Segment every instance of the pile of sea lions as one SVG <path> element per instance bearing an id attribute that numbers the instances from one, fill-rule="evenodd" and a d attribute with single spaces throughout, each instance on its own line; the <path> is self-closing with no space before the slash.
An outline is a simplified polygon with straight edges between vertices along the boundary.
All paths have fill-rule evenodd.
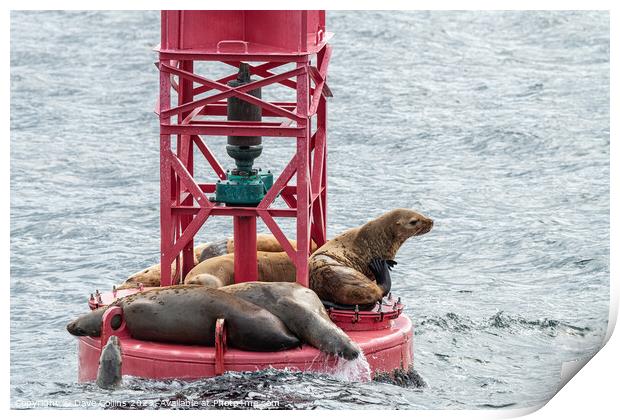
<path id="1" fill-rule="evenodd" d="M 391 286 L 390 271 L 396 263 L 394 259 L 400 247 L 409 237 L 422 235 L 430 231 L 433 225 L 432 220 L 409 209 L 394 209 L 359 227 L 348 230 L 327 242 L 318 249 L 312 242 L 312 254 L 309 260 L 310 288 L 316 292 L 323 301 L 342 306 L 373 305 L 389 292 Z M 185 277 L 184 283 L 201 285 L 217 288 L 234 284 L 234 242 L 231 238 L 198 245 L 194 249 L 195 266 Z M 257 235 L 258 281 L 269 282 L 295 282 L 296 278 L 295 266 L 277 240 L 271 235 Z M 161 271 L 158 263 L 132 275 L 117 289 L 134 288 L 141 283 L 146 287 L 159 287 Z M 296 246 L 295 241 L 291 241 L 292 247 Z"/>
<path id="2" fill-rule="evenodd" d="M 357 305 L 360 309 L 371 307 L 389 293 L 391 286 L 390 270 L 394 267 L 396 253 L 408 238 L 428 233 L 434 224 L 432 220 L 409 209 L 394 209 L 359 227 L 351 229 L 332 239 L 314 251 L 309 260 L 309 289 L 296 284 L 295 267 L 276 239 L 270 235 L 258 235 L 257 241 L 259 282 L 234 284 L 234 242 L 229 239 L 198 245 L 194 250 L 195 266 L 187 275 L 183 285 L 160 287 L 161 266 L 155 265 L 132 275 L 117 288 L 135 288 L 141 283 L 146 287 L 158 287 L 115 300 L 110 306 L 121 306 L 127 327 L 132 337 L 143 340 L 210 346 L 214 345 L 215 323 L 218 318 L 225 319 L 228 345 L 239 349 L 253 351 L 275 351 L 295 348 L 306 342 L 326 353 L 352 360 L 358 357 L 360 349 L 346 334 L 331 321 L 325 307 L 352 308 Z M 107 307 L 102 307 L 80 317 L 67 325 L 67 331 L 76 336 L 100 336 L 102 317 Z M 117 354 L 112 349 L 108 354 Z"/>

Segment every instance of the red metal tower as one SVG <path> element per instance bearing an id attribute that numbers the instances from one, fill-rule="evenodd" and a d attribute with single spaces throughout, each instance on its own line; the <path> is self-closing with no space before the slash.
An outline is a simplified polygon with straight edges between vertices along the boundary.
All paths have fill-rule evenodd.
<path id="1" fill-rule="evenodd" d="M 259 216 L 278 240 L 296 266 L 297 282 L 308 287 L 308 258 L 313 240 L 320 247 L 326 240 L 327 182 L 326 173 L 327 147 L 326 136 L 327 111 L 326 98 L 330 93 L 326 85 L 328 66 L 332 49 L 327 43 L 329 36 L 325 29 L 325 11 L 252 11 L 162 11 L 161 43 L 159 47 L 160 94 L 157 109 L 160 118 L 161 228 L 161 286 L 179 283 L 193 267 L 194 236 L 210 216 L 232 216 L 234 221 L 235 255 L 235 282 L 257 280 L 256 245 L 256 221 Z M 296 138 L 296 152 L 257 207 L 234 207 L 212 202 L 206 194 L 215 193 L 216 183 L 198 183 L 194 178 L 194 145 L 198 148 L 219 179 L 227 180 L 227 173 L 209 148 L 209 136 L 266 136 L 268 148 L 272 137 Z M 261 108 L 263 116 L 270 120 L 257 122 L 226 120 L 227 100 L 235 97 Z M 296 101 L 278 102 L 260 99 L 247 92 L 276 84 L 292 89 L 296 92 Z M 217 80 L 195 73 L 195 64 L 200 61 L 217 61 L 234 67 L 234 72 Z M 292 246 L 276 221 L 280 217 L 296 217 L 297 250 Z M 237 77 L 237 70 L 241 63 L 249 63 L 251 74 L 262 78 L 235 88 L 226 84 Z M 279 194 L 288 208 L 276 208 L 271 205 Z M 277 73 L 276 69 L 292 63 L 293 69 Z M 288 185 L 294 175 L 297 184 Z M 317 128 L 312 132 L 314 118 Z M 176 148 L 171 142 L 176 138 Z"/>

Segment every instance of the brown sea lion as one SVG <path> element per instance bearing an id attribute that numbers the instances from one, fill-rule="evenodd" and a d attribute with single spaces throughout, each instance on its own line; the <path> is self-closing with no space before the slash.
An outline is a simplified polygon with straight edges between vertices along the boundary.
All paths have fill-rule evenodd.
<path id="1" fill-rule="evenodd" d="M 155 264 L 131 275 L 121 284 L 117 286 L 117 289 L 137 288 L 140 283 L 145 287 L 159 287 L 161 283 L 161 268 L 160 264 Z M 215 253 L 217 249 L 222 249 L 221 241 L 214 241 L 214 242 L 199 244 L 194 249 L 194 263 L 198 264 L 201 255 L 208 250 L 211 252 Z M 174 263 L 171 265 L 172 275 L 174 278 L 176 271 L 176 266 Z M 221 255 L 226 253 L 226 240 L 224 240 L 224 252 L 216 255 Z M 181 259 L 181 266 L 182 264 L 182 257 Z"/>
<path id="2" fill-rule="evenodd" d="M 309 285 L 322 300 L 339 305 L 357 305 L 361 307 L 373 305 L 389 292 L 391 285 L 389 272 L 394 263 L 394 258 L 401 245 L 410 237 L 424 234 L 430 231 L 433 225 L 432 220 L 409 209 L 394 209 L 360 227 L 349 230 L 331 240 L 313 253 L 309 260 Z"/>
<path id="3" fill-rule="evenodd" d="M 348 360 L 356 359 L 360 353 L 359 347 L 336 325 L 331 320 L 319 298 L 313 291 L 296 283 L 270 282 L 245 282 L 224 287 L 219 290 L 229 293 L 246 300 L 269 311 L 283 321 L 290 331 L 303 341 L 326 353 L 340 356 Z"/>
<path id="4" fill-rule="evenodd" d="M 184 280 L 185 284 L 195 284 L 212 287 L 220 287 L 234 284 L 234 254 L 228 254 L 222 256 L 211 258 L 200 263 L 193 268 L 187 275 Z M 258 281 L 271 282 L 295 282 L 296 278 L 296 269 L 286 252 L 264 252 L 260 251 L 257 253 L 258 273 Z"/>
<path id="5" fill-rule="evenodd" d="M 196 345 L 213 346 L 215 341 L 215 323 L 218 318 L 225 319 L 228 344 L 232 347 L 250 351 L 275 351 L 293 348 L 301 345 L 299 339 L 289 331 L 281 320 L 270 312 L 246 300 L 216 289 L 198 286 L 181 285 L 149 290 L 117 299 L 112 305 L 121 307 L 128 330 L 133 338 L 141 340 Z M 89 312 L 67 325 L 67 330 L 72 334 L 78 336 L 100 336 L 103 315 L 107 307 L 103 307 Z"/>
<path id="6" fill-rule="evenodd" d="M 194 264 L 196 265 L 208 259 L 228 254 L 234 251 L 234 238 L 228 238 L 198 245 L 194 249 Z M 156 264 L 131 275 L 120 285 L 116 289 L 136 288 L 141 283 L 146 287 L 159 287 L 161 283 L 161 269 L 160 264 Z M 257 234 L 257 250 L 264 252 L 272 252 L 276 253 L 283 252 L 282 247 L 274 236 L 269 234 Z M 172 275 L 174 278 L 176 271 L 176 265 L 172 264 Z M 297 242 L 291 239 L 290 243 L 295 248 Z"/>

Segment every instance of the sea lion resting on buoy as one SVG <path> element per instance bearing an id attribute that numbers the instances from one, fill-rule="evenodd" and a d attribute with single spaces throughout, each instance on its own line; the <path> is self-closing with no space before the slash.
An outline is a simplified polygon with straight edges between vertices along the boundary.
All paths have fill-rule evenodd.
<path id="1" fill-rule="evenodd" d="M 228 254 L 203 261 L 194 267 L 186 276 L 184 282 L 186 284 L 194 284 L 217 288 L 234 284 L 234 254 Z M 286 252 L 267 252 L 257 251 L 258 281 L 267 282 L 295 282 L 296 278 L 296 269 Z"/>
<path id="2" fill-rule="evenodd" d="M 234 253 L 223 255 L 203 260 L 192 269 L 185 277 L 184 284 L 196 284 L 216 288 L 234 284 Z M 296 282 L 296 268 L 286 252 L 274 252 L 278 249 L 272 241 L 278 242 L 273 236 L 264 235 L 272 240 L 269 242 L 265 241 L 261 249 L 266 249 L 269 244 L 272 251 L 264 251 L 258 250 L 257 255 L 258 281 L 267 282 Z M 312 252 L 317 249 L 316 244 L 312 240 L 311 245 Z M 295 248 L 296 241 L 290 241 Z"/>
<path id="3" fill-rule="evenodd" d="M 313 253 L 309 260 L 309 278 L 310 287 L 322 300 L 340 305 L 349 305 L 372 306 L 390 291 L 391 286 L 390 269 L 395 264 L 394 259 L 401 245 L 410 237 L 424 234 L 430 231 L 433 225 L 432 220 L 409 209 L 394 209 L 360 227 L 349 230 L 331 240 Z"/>
<path id="4" fill-rule="evenodd" d="M 194 249 L 194 264 L 197 265 L 206 260 L 216 257 L 232 253 L 234 250 L 234 238 L 228 238 L 198 245 Z M 146 287 L 159 287 L 161 283 L 161 269 L 160 264 L 156 264 L 129 276 L 117 289 L 137 288 L 140 283 Z M 257 234 L 257 250 L 260 252 L 279 253 L 283 251 L 282 247 L 273 235 L 265 234 Z M 172 271 L 173 278 L 176 272 L 176 265 L 173 263 L 171 267 Z M 293 240 L 289 242 L 295 248 L 297 242 Z"/>
<path id="5" fill-rule="evenodd" d="M 218 318 L 225 319 L 227 344 L 238 349 L 253 351 L 277 351 L 300 346 L 300 340 L 289 331 L 281 320 L 270 312 L 250 302 L 220 290 L 198 286 L 183 285 L 166 287 L 137 293 L 116 300 L 110 305 L 121 307 L 127 328 L 133 338 L 141 340 L 194 345 L 215 346 L 215 323 Z M 102 316 L 108 307 L 103 307 L 81 316 L 66 326 L 71 335 L 82 336 L 101 336 Z"/>
<path id="6" fill-rule="evenodd" d="M 359 356 L 361 350 L 345 333 L 332 322 L 318 297 L 314 292 L 295 283 L 279 283 L 249 282 L 216 289 L 199 286 L 173 286 L 150 290 L 118 299 L 112 304 L 122 307 L 125 321 L 132 337 L 144 340 L 213 346 L 215 322 L 217 318 L 225 318 L 228 342 L 232 347 L 254 351 L 276 351 L 298 346 L 301 340 L 328 354 L 338 355 L 351 361 Z M 102 317 L 107 308 L 98 308 L 70 323 L 66 328 L 71 334 L 79 336 L 100 336 Z"/>
<path id="7" fill-rule="evenodd" d="M 338 327 L 331 320 L 318 296 L 311 290 L 296 283 L 270 282 L 245 282 L 223 287 L 219 290 L 229 293 L 260 306 L 275 315 L 300 339 L 326 353 L 340 356 L 348 360 L 352 360 L 358 357 L 360 350 L 358 346 Z"/>

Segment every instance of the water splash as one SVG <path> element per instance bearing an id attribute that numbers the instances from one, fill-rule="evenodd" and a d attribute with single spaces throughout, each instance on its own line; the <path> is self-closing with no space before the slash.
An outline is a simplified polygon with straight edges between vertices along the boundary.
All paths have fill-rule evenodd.
<path id="1" fill-rule="evenodd" d="M 355 359 L 350 361 L 340 357 L 339 356 L 336 364 L 328 373 L 332 376 L 341 381 L 356 382 L 369 382 L 371 379 L 371 371 L 370 366 L 362 350 L 360 348 L 359 356 Z"/>

